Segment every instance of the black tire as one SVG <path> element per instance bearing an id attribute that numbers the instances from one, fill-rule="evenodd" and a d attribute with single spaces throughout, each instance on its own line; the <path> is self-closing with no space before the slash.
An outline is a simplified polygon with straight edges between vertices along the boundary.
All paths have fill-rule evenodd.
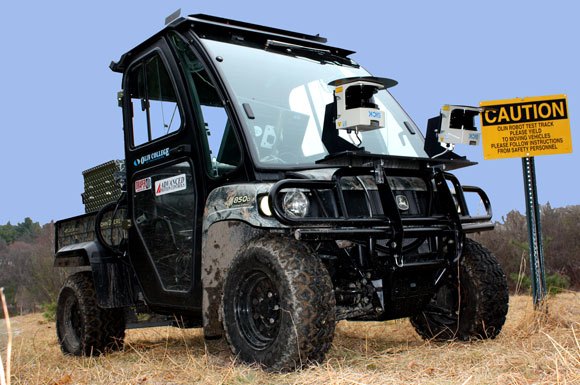
<path id="1" fill-rule="evenodd" d="M 411 322 L 417 332 L 425 339 L 442 340 L 462 340 L 495 338 L 500 332 L 505 321 L 508 308 L 509 297 L 506 277 L 501 267 L 492 253 L 481 245 L 470 239 L 466 239 L 459 265 L 459 286 L 456 273 L 449 282 L 441 287 L 429 305 L 420 313 L 411 318 Z"/>
<path id="2" fill-rule="evenodd" d="M 65 354 L 80 356 L 97 356 L 108 351 L 123 349 L 125 331 L 125 317 L 122 309 L 103 309 L 98 306 L 91 272 L 81 272 L 72 275 L 66 280 L 60 292 L 57 304 L 56 326 L 58 339 L 62 350 Z"/>
<path id="3" fill-rule="evenodd" d="M 242 362 L 259 364 L 269 371 L 281 371 L 292 370 L 316 362 L 322 361 L 332 342 L 335 326 L 335 298 L 330 276 L 321 261 L 304 245 L 294 241 L 273 237 L 265 237 L 248 244 L 233 261 L 225 279 L 222 307 L 222 319 L 226 337 L 232 351 Z"/>

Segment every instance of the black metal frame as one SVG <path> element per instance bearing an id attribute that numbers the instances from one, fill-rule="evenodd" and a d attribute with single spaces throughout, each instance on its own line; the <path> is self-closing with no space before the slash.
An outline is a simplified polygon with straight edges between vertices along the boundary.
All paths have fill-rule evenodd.
<path id="1" fill-rule="evenodd" d="M 269 199 L 272 205 L 274 217 L 283 224 L 296 229 L 295 235 L 299 239 L 343 239 L 347 236 L 367 238 L 376 237 L 392 238 L 400 245 L 403 238 L 412 237 L 438 235 L 456 230 L 468 233 L 494 229 L 491 221 L 492 213 L 489 198 L 482 189 L 472 186 L 461 186 L 457 178 L 453 174 L 437 172 L 430 178 L 435 181 L 437 192 L 447 200 L 448 212 L 444 215 L 424 217 L 402 217 L 395 203 L 393 193 L 388 183 L 377 183 L 385 215 L 380 217 L 358 218 L 348 216 L 343 192 L 340 187 L 340 177 L 354 175 L 373 175 L 371 170 L 356 170 L 350 169 L 331 181 L 295 179 L 285 179 L 278 182 L 272 187 L 269 193 Z M 281 205 L 281 201 L 277 199 L 283 190 L 294 188 L 312 191 L 315 196 L 318 189 L 324 189 L 333 191 L 341 210 L 342 215 L 335 217 L 324 216 L 299 218 L 286 215 Z M 481 216 L 470 216 L 463 192 L 478 193 L 487 211 L 487 215 Z M 452 182 L 456 194 L 452 194 L 447 185 L 447 181 Z M 457 200 L 460 212 L 467 215 L 459 215 L 458 210 L 455 206 L 453 196 Z M 430 191 L 431 200 L 435 191 Z"/>

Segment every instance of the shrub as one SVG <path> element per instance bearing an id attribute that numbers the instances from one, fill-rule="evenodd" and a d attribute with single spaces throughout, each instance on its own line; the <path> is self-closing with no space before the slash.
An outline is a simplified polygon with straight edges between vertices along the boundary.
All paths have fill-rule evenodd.
<path id="1" fill-rule="evenodd" d="M 57 305 L 56 301 L 54 301 L 49 303 L 45 303 L 43 306 L 43 316 L 47 321 L 54 322 L 56 318 L 56 311 Z"/>
<path id="2" fill-rule="evenodd" d="M 557 273 L 547 274 L 545 278 L 546 280 L 546 284 L 549 294 L 557 294 L 561 292 L 570 288 L 570 279 L 568 276 L 555 272 Z M 510 279 L 517 284 L 519 282 L 519 287 L 527 292 L 531 292 L 532 283 L 531 278 L 527 275 L 521 275 L 521 276 L 517 273 L 510 273 Z"/>

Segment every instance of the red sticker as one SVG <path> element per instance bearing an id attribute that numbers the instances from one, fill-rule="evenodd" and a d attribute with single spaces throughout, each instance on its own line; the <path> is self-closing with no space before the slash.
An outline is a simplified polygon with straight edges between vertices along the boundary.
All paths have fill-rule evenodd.
<path id="1" fill-rule="evenodd" d="M 138 193 L 143 191 L 150 190 L 152 186 L 151 179 L 149 176 L 148 178 L 146 178 L 135 181 L 135 193 Z"/>

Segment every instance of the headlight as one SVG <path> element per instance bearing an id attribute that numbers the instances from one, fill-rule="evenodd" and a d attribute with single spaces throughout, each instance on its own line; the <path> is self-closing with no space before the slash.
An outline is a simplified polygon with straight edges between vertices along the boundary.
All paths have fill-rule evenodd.
<path id="1" fill-rule="evenodd" d="M 268 195 L 264 195 L 259 198 L 259 211 L 264 215 L 270 217 L 272 216 L 272 213 L 270 209 L 269 199 Z"/>
<path id="2" fill-rule="evenodd" d="M 296 189 L 294 189 L 285 193 L 282 204 L 282 207 L 286 215 L 290 217 L 305 217 L 308 213 L 310 205 L 309 201 L 306 195 L 302 192 Z"/>

